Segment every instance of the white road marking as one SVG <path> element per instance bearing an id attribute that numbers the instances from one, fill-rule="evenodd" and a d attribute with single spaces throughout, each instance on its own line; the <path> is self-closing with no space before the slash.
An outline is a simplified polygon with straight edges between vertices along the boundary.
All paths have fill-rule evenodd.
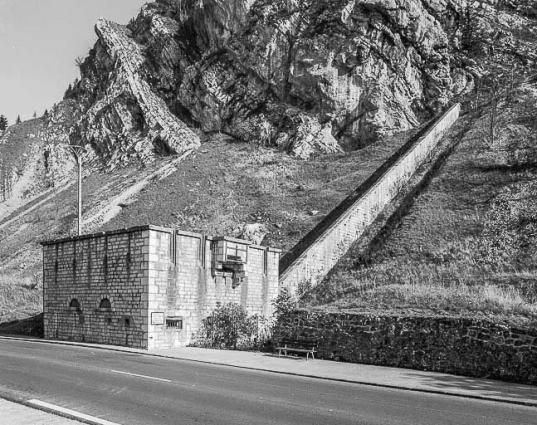
<path id="1" fill-rule="evenodd" d="M 109 370 L 114 373 L 132 376 L 137 377 L 154 380 L 159 381 L 171 383 L 172 381 L 168 379 L 164 379 L 150 376 L 137 374 L 122 371 L 114 370 Z"/>
<path id="2" fill-rule="evenodd" d="M 108 421 L 100 418 L 88 415 L 75 411 L 48 403 L 39 400 L 33 399 L 26 402 L 29 404 L 43 408 L 70 416 L 70 417 L 82 419 L 90 423 L 98 425 L 120 425 L 120 424 L 113 422 Z"/>

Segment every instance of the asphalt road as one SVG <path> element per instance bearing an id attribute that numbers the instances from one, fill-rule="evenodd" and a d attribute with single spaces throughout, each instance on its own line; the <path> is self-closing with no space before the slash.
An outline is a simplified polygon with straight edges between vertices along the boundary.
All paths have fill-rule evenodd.
<path id="1" fill-rule="evenodd" d="M 0 394 L 39 400 L 122 424 L 383 424 L 467 424 L 478 425 L 537 424 L 537 408 L 414 392 L 381 388 L 246 370 L 228 367 L 87 348 L 9 340 L 0 340 Z"/>

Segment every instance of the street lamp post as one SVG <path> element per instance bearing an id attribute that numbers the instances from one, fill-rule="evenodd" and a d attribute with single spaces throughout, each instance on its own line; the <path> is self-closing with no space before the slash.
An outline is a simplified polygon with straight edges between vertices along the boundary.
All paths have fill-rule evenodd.
<path id="1" fill-rule="evenodd" d="M 78 167 L 78 236 L 82 235 L 81 234 L 82 212 L 82 157 L 81 155 L 84 148 L 83 146 L 75 145 L 67 145 L 73 154 L 76 160 Z"/>

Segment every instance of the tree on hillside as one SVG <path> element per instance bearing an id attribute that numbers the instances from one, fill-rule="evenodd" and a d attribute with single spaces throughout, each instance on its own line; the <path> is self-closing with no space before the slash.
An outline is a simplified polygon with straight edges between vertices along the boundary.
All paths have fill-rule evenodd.
<path id="1" fill-rule="evenodd" d="M 43 114 L 43 118 L 44 116 L 45 118 L 49 116 L 48 108 L 47 110 L 46 108 Z"/>
<path id="2" fill-rule="evenodd" d="M 82 67 L 84 62 L 84 58 L 82 57 L 77 57 L 75 60 L 75 64 L 80 70 Z"/>
<path id="3" fill-rule="evenodd" d="M 66 99 L 70 97 L 73 91 L 73 87 L 71 83 L 68 87 L 64 94 L 64 98 Z"/>
<path id="4" fill-rule="evenodd" d="M 476 43 L 480 37 L 479 38 L 478 31 L 478 17 L 477 10 L 475 9 L 471 0 L 466 0 L 463 5 L 461 16 L 460 28 L 461 34 L 461 47 L 463 50 L 470 51 L 476 47 Z"/>
<path id="5" fill-rule="evenodd" d="M 2 131 L 6 129 L 8 125 L 8 121 L 6 117 L 4 115 L 0 115 L 0 131 Z"/>
<path id="6" fill-rule="evenodd" d="M 16 124 L 20 124 L 21 122 L 21 120 L 20 115 L 18 115 L 16 120 Z"/>

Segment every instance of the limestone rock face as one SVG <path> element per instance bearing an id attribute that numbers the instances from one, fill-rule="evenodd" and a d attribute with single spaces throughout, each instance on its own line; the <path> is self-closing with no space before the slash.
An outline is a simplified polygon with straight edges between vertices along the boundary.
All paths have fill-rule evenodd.
<path id="1" fill-rule="evenodd" d="M 99 40 L 95 50 L 95 61 L 90 63 L 90 74 L 82 84 L 89 84 L 88 88 L 82 88 L 83 92 L 97 92 L 98 96 L 85 112 L 78 125 L 85 140 L 110 161 L 122 161 L 121 155 L 128 157 L 133 155 L 142 159 L 150 159 L 154 151 L 162 153 L 181 153 L 200 146 L 199 137 L 170 111 L 164 100 L 155 93 L 145 77 L 144 63 L 146 59 L 139 44 L 135 42 L 127 28 L 100 18 L 95 27 Z M 167 27 L 165 22 L 155 20 L 154 31 L 166 35 L 171 29 Z M 107 72 L 104 76 L 98 66 L 103 66 Z M 95 87 L 95 83 L 99 84 L 104 88 Z"/>
<path id="2" fill-rule="evenodd" d="M 305 159 L 316 152 L 333 152 L 365 146 L 384 134 L 409 129 L 417 125 L 422 114 L 434 113 L 447 104 L 453 95 L 463 93 L 472 83 L 472 76 L 452 61 L 451 46 L 456 44 L 462 0 L 158 0 L 144 6 L 138 17 L 125 27 L 103 19 L 96 23 L 97 43 L 80 67 L 82 77 L 65 96 L 78 105 L 72 119 L 75 124 L 66 130 L 68 140 L 90 145 L 93 153 L 112 166 L 136 159 L 148 161 L 158 154 L 180 153 L 200 146 L 199 132 L 224 132 L 241 141 L 277 146 Z"/>
<path id="3" fill-rule="evenodd" d="M 246 224 L 243 229 L 240 237 L 244 239 L 252 242 L 257 245 L 261 245 L 262 242 L 268 232 L 267 228 L 264 224 L 258 223 L 254 223 L 252 224 Z"/>
<path id="4" fill-rule="evenodd" d="M 461 6 L 455 1 L 332 1 L 322 2 L 311 0 L 245 2 L 236 0 L 229 2 L 242 11 L 249 8 L 246 21 L 242 12 L 235 19 L 243 24 L 241 31 L 235 28 L 224 47 L 220 44 L 204 45 L 206 55 L 185 73 L 179 93 L 179 99 L 205 131 L 222 130 L 240 139 L 284 146 L 299 156 L 306 156 L 317 150 L 338 151 L 338 144 L 350 147 L 364 146 L 381 134 L 408 129 L 418 124 L 417 114 L 424 111 L 434 112 L 447 104 L 453 93 L 449 51 L 449 38 L 455 27 L 456 11 Z M 316 121 L 323 128 L 329 127 L 334 138 L 330 143 L 318 143 L 319 131 L 308 132 L 306 140 L 295 122 L 309 121 L 304 115 Z M 203 24 L 194 26 L 201 35 L 207 32 Z M 202 3 L 206 6 L 220 3 L 208 0 Z"/>

